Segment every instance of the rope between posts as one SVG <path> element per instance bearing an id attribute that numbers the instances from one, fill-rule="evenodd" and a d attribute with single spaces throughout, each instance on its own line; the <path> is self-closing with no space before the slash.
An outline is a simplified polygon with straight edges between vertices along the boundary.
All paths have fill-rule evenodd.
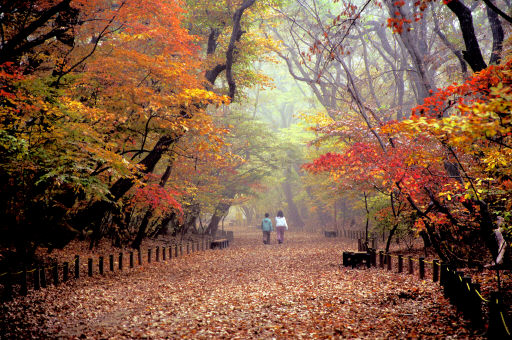
<path id="1" fill-rule="evenodd" d="M 505 321 L 503 313 L 500 310 L 500 314 L 502 322 L 502 323 L 506 332 L 509 337 L 511 334 L 509 330 Z"/>
<path id="2" fill-rule="evenodd" d="M 18 275 L 23 273 L 23 271 L 17 271 L 19 272 L 11 273 L 11 275 Z M 31 273 L 35 271 L 36 269 L 37 268 L 32 268 L 34 269 L 28 270 L 27 269 L 26 273 Z M 5 273 L 1 273 L 0 276 L 1 277 L 5 276 L 6 275 L 10 273 L 8 272 L 3 272 Z"/>
<path id="3" fill-rule="evenodd" d="M 480 293 L 479 291 L 475 289 L 475 291 L 480 298 L 483 302 L 489 302 L 489 300 L 485 299 Z"/>

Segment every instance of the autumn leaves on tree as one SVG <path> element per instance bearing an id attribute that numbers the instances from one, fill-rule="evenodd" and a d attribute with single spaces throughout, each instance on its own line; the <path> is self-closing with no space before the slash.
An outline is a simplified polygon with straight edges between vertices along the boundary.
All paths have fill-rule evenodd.
<path id="1" fill-rule="evenodd" d="M 354 80 L 353 70 L 345 68 L 347 87 L 355 103 L 346 114 L 333 109 L 333 121 L 320 123 L 314 129 L 319 136 L 316 143 L 335 138 L 338 142 L 336 151 L 323 154 L 304 167 L 312 173 L 327 172 L 342 190 L 360 190 L 390 197 L 390 209 L 384 208 L 376 219 L 391 219 L 390 238 L 404 219 L 414 222 L 414 230 L 423 236 L 426 246 L 432 244 L 440 257 L 445 261 L 474 262 L 485 263 L 496 257 L 498 250 L 493 231 L 497 226 L 496 222 L 499 216 L 507 222 L 501 227 L 509 233 L 510 217 L 510 131 L 511 60 L 508 56 L 502 64 L 487 66 L 473 26 L 472 11 L 459 1 L 445 1 L 445 6 L 460 20 L 461 34 L 466 48 L 461 54 L 455 53 L 460 62 L 468 65 L 476 74 L 467 78 L 463 67 L 463 81 L 436 90 L 432 70 L 427 58 L 421 57 L 422 41 L 416 38 L 427 33 L 426 23 L 428 10 L 434 12 L 434 6 L 428 1 L 419 1 L 414 4 L 402 1 L 383 1 L 389 12 L 388 26 L 392 28 L 414 65 L 417 102 L 409 118 L 405 120 L 381 107 L 376 110 L 367 102 L 362 106 L 360 90 Z M 503 48 L 504 32 L 497 14 L 491 7 L 487 7 L 487 15 L 493 38 L 489 64 L 499 64 Z M 439 27 L 435 25 L 434 32 L 441 37 L 441 43 L 446 44 Z M 325 50 L 333 50 L 330 40 L 324 38 Z M 368 131 L 356 135 L 352 131 Z M 433 19 L 438 26 L 436 16 L 432 15 Z"/>
<path id="2" fill-rule="evenodd" d="M 213 235 L 232 206 L 239 206 L 248 220 L 262 209 L 261 193 L 271 187 L 279 187 L 274 201 L 286 202 L 287 213 L 297 226 L 336 224 L 342 214 L 344 218 L 354 197 L 364 198 L 365 223 L 369 225 L 372 203 L 379 207 L 373 218 L 390 230 L 388 244 L 400 227 L 421 235 L 426 244 L 432 244 L 443 259 L 465 262 L 486 250 L 495 255 L 492 236 L 497 217 L 503 218 L 506 233 L 510 225 L 510 141 L 511 61 L 509 54 L 510 17 L 498 0 L 471 4 L 460 1 L 305 1 L 93 0 L 18 0 L 1 2 L 0 96 L 0 163 L 2 235 L 23 256 L 30 256 L 38 245 L 59 247 L 78 235 L 89 238 L 92 247 L 104 236 L 111 237 L 116 245 L 127 244 L 137 248 L 144 237 L 162 232 L 184 233 L 198 227 Z M 282 111 L 291 110 L 289 117 L 271 117 L 279 98 L 253 103 L 248 91 L 272 84 L 261 69 L 281 58 L 294 81 L 286 93 L 298 92 L 297 97 L 315 96 L 307 115 L 290 105 L 282 105 Z M 316 135 L 306 151 L 304 137 L 289 124 L 297 112 Z M 482 239 L 483 250 L 471 245 Z M 258 122 L 257 113 L 272 124 Z M 279 120 L 286 123 L 271 131 Z"/>
<path id="3" fill-rule="evenodd" d="M 232 127 L 205 110 L 210 107 L 227 104 L 243 89 L 243 84 L 237 90 L 238 72 L 246 66 L 237 66 L 249 54 L 237 46 L 247 29 L 244 16 L 255 1 L 247 1 L 219 7 L 217 22 L 209 21 L 207 11 L 188 12 L 184 7 L 200 9 L 202 2 L 152 1 L 113 1 L 50 0 L 46 1 L 3 1 L 1 65 L 2 80 L 1 143 L 2 219 L 7 222 L 2 227 L 6 242 L 16 244 L 18 252 L 29 256 L 40 243 L 52 247 L 63 245 L 78 234 L 90 234 L 93 243 L 108 234 L 121 244 L 131 240 L 136 248 L 142 237 L 157 232 L 171 220 L 176 229 L 188 220 L 197 218 L 199 211 L 192 209 L 197 191 L 204 190 L 205 175 L 194 171 L 206 163 L 213 169 L 232 168 L 233 174 L 243 160 L 226 149 L 224 139 Z M 220 72 L 213 74 L 216 69 L 226 70 L 227 96 L 214 86 Z M 203 15 L 203 29 L 215 32 L 214 39 L 193 29 L 195 15 Z M 217 195 L 212 201 L 225 199 Z"/>

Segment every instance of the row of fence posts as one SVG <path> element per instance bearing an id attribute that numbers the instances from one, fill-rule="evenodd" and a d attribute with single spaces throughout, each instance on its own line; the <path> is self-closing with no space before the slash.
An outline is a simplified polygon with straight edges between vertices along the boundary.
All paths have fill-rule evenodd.
<path id="1" fill-rule="evenodd" d="M 365 239 L 365 235 L 366 235 L 365 231 L 357 230 L 343 230 L 343 237 L 346 238 L 354 240 L 359 239 Z"/>
<path id="2" fill-rule="evenodd" d="M 436 259 L 432 261 L 427 261 L 422 257 L 416 259 L 408 255 L 405 263 L 407 267 L 404 271 L 404 261 L 405 259 L 403 255 L 393 255 L 379 251 L 378 255 L 379 259 L 378 265 L 383 270 L 385 266 L 388 271 L 392 271 L 392 257 L 397 258 L 397 272 L 400 273 L 407 271 L 408 274 L 414 275 L 414 262 L 418 262 L 418 275 L 421 280 L 425 279 L 425 264 L 430 264 L 432 267 L 432 282 L 439 282 L 443 289 L 443 293 L 450 301 L 463 315 L 468 320 L 477 328 L 481 328 L 484 323 L 484 318 L 483 303 L 487 303 L 489 308 L 488 321 L 488 335 L 489 339 L 500 339 L 511 338 L 511 332 L 507 325 L 504 315 L 505 311 L 501 295 L 499 292 L 492 292 L 488 300 L 483 297 L 480 292 L 480 284 L 472 281 L 471 277 L 465 276 L 462 271 L 458 271 L 451 265 L 443 263 Z M 377 254 L 375 250 L 368 250 L 369 259 L 366 263 L 368 267 L 377 266 Z M 343 257 L 345 267 L 346 266 L 354 263 L 345 260 L 356 255 L 356 253 L 344 252 Z"/>
<path id="3" fill-rule="evenodd" d="M 51 277 L 52 283 L 56 286 L 62 282 L 66 282 L 71 278 L 78 279 L 80 276 L 80 270 L 81 260 L 79 255 L 75 255 L 74 259 L 71 263 L 63 261 L 62 265 L 56 264 L 48 268 L 44 267 L 39 267 L 29 270 L 25 269 L 15 273 L 7 272 L 0 274 L 0 278 L 3 282 L 4 288 L 2 296 L 5 301 L 11 300 L 14 295 L 14 286 L 19 284 L 19 295 L 27 295 L 28 291 L 29 281 L 31 281 L 34 290 L 38 290 L 42 288 L 46 288 L 49 283 L 47 275 Z M 154 262 L 166 261 L 167 258 L 176 258 L 192 252 L 201 251 L 213 248 L 215 242 L 210 238 L 203 238 L 199 241 L 173 244 L 167 247 L 161 247 L 157 246 L 154 250 Z M 143 251 L 139 249 L 134 253 L 133 251 L 128 253 L 128 264 L 129 268 L 134 268 L 136 260 L 138 266 L 143 265 Z M 97 274 L 104 275 L 106 271 L 105 256 L 99 256 L 97 263 Z M 87 258 L 87 276 L 92 277 L 95 272 L 95 267 L 93 258 Z M 124 252 L 119 252 L 117 259 L 117 267 L 119 271 L 123 271 L 125 263 Z M 114 272 L 116 266 L 114 254 L 110 254 L 107 259 L 108 263 L 108 271 Z M 147 263 L 150 264 L 153 259 L 153 248 L 147 248 Z M 215 247 L 222 249 L 227 247 L 230 243 L 224 241 Z"/>

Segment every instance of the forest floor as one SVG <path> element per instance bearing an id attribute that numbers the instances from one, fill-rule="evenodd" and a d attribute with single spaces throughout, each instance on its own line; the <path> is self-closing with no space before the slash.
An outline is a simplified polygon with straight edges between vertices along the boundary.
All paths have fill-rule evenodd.
<path id="1" fill-rule="evenodd" d="M 243 235 L 235 234 L 235 241 L 228 249 L 203 251 L 117 273 L 82 279 L 58 286 L 29 292 L 28 296 L 0 305 L 0 338 L 118 339 L 217 338 L 241 339 L 322 338 L 368 338 L 377 339 L 402 338 L 482 338 L 481 332 L 471 330 L 468 325 L 443 296 L 439 286 L 429 280 L 419 280 L 416 276 L 400 274 L 379 269 L 349 269 L 341 266 L 342 252 L 351 246 L 348 242 L 338 238 L 325 238 L 320 235 L 287 232 L 285 244 L 276 244 L 275 234 L 271 245 L 262 245 L 260 233 L 254 231 Z"/>

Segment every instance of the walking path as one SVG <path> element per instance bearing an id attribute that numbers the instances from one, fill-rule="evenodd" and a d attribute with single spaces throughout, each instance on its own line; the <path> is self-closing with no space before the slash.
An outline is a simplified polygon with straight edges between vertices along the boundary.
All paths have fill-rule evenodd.
<path id="1" fill-rule="evenodd" d="M 352 270 L 341 267 L 341 253 L 347 246 L 342 240 L 288 233 L 284 244 L 262 245 L 260 233 L 252 233 L 237 239 L 229 249 L 200 252 L 169 261 L 157 263 L 112 276 L 88 278 L 69 285 L 44 289 L 2 307 L 3 323 L 8 322 L 9 329 L 5 330 L 4 337 L 82 338 L 149 339 L 184 338 L 205 339 L 214 338 L 263 339 L 278 338 L 383 338 L 429 337 L 476 338 L 465 326 L 464 322 L 444 298 L 436 284 L 406 275 L 399 275 L 377 269 Z"/>

